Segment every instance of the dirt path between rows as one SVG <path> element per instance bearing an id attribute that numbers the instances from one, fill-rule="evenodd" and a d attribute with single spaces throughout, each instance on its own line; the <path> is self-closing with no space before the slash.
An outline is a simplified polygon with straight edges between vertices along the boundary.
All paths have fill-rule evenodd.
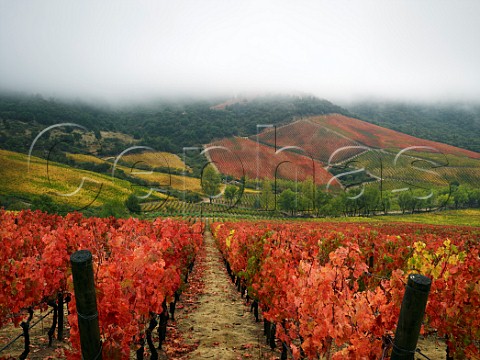
<path id="1" fill-rule="evenodd" d="M 198 344 L 198 347 L 187 355 L 187 359 L 218 359 L 227 360 L 232 359 L 236 360 L 245 359 L 274 359 L 279 358 L 279 352 L 270 350 L 265 344 L 265 338 L 263 334 L 263 322 L 256 323 L 253 315 L 250 311 L 250 307 L 245 304 L 245 300 L 241 298 L 227 274 L 220 252 L 216 247 L 213 239 L 210 233 L 206 231 L 204 244 L 205 256 L 200 258 L 195 266 L 203 267 L 203 275 L 201 280 L 204 285 L 203 290 L 195 301 L 185 303 L 176 316 L 179 331 L 184 334 L 187 342 Z"/>

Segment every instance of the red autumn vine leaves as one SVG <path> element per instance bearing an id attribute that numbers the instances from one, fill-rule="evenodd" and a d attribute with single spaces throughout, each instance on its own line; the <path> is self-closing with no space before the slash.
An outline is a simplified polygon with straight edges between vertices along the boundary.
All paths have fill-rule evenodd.
<path id="1" fill-rule="evenodd" d="M 239 222 L 213 225 L 213 230 L 221 250 L 235 272 L 244 278 L 251 294 L 259 300 L 265 317 L 277 324 L 277 337 L 290 345 L 295 358 L 300 357 L 300 347 L 309 358 L 378 358 L 382 351 L 382 336 L 394 334 L 404 290 L 404 282 L 409 271 L 408 260 L 415 256 L 415 242 L 424 242 L 426 254 L 435 262 L 440 260 L 436 255 L 447 239 L 466 255 L 462 261 L 451 261 L 446 256 L 441 273 L 450 275 L 434 278 L 425 317 L 424 332 L 436 330 L 440 336 L 448 335 L 452 350 L 470 357 L 479 357 L 480 319 L 480 263 L 479 230 L 475 228 L 400 224 L 377 225 L 373 224 Z M 170 220 L 147 221 L 86 218 L 74 213 L 63 217 L 27 211 L 16 214 L 0 211 L 2 250 L 0 254 L 0 282 L 3 290 L 0 294 L 0 327 L 9 321 L 22 321 L 22 311 L 31 306 L 44 306 L 46 299 L 55 297 L 58 292 L 72 291 L 69 257 L 77 249 L 91 249 L 94 259 L 101 330 L 105 357 L 128 357 L 133 340 L 144 331 L 150 311 L 159 312 L 164 299 L 170 300 L 179 286 L 188 265 L 193 259 L 201 243 L 201 226 Z M 74 297 L 70 305 L 71 340 L 74 350 L 68 357 L 78 358 L 79 348 Z"/>
<path id="2" fill-rule="evenodd" d="M 324 223 L 238 222 L 212 225 L 212 229 L 222 252 L 229 262 L 234 272 L 243 277 L 249 288 L 249 292 L 260 301 L 265 318 L 276 323 L 278 338 L 290 345 L 295 358 L 299 358 L 300 345 L 309 359 L 324 356 L 334 359 L 378 358 L 382 352 L 382 338 L 387 335 L 393 336 L 398 319 L 407 273 L 413 271 L 408 266 L 408 259 L 414 255 L 414 243 L 420 241 L 426 243 L 429 251 L 435 252 L 448 238 L 467 254 L 463 262 L 444 262 L 451 276 L 447 279 L 434 279 L 426 312 L 424 331 L 437 331 L 440 336 L 448 335 L 451 349 L 471 357 L 479 356 L 478 339 L 480 335 L 480 263 L 478 238 L 480 230 L 469 227 L 451 227 L 407 224 L 367 225 Z M 368 267 L 371 255 L 374 261 L 372 268 Z"/>
<path id="3" fill-rule="evenodd" d="M 69 256 L 78 249 L 89 249 L 93 255 L 100 328 L 105 358 L 129 358 L 132 342 L 143 333 L 151 312 L 160 313 L 164 299 L 171 301 L 174 293 L 180 286 L 188 265 L 192 261 L 202 242 L 202 226 L 198 224 L 191 225 L 185 222 L 167 219 L 152 222 L 136 220 L 85 218 L 81 214 L 73 213 L 63 217 L 36 212 L 25 211 L 15 214 L 0 210 L 2 249 L 0 256 L 0 281 L 3 290 L 0 294 L 0 327 L 12 319 L 17 323 L 22 319 L 22 311 L 28 307 L 43 306 L 48 298 L 53 298 L 60 292 L 73 291 Z M 67 353 L 67 358 L 80 358 L 80 347 L 74 295 L 69 305 L 70 341 L 74 350 Z"/>

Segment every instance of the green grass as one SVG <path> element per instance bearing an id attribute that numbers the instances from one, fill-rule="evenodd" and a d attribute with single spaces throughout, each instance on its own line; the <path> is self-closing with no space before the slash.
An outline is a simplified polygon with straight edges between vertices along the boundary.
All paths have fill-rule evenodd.
<path id="1" fill-rule="evenodd" d="M 402 215 L 398 214 L 364 217 L 348 217 L 328 218 L 314 219 L 313 221 L 324 222 L 336 222 L 369 223 L 386 223 L 390 222 L 411 223 L 416 223 L 436 225 L 452 225 L 467 226 L 480 227 L 480 209 L 468 209 L 466 210 L 454 210 Z M 305 221 L 311 221 L 313 220 L 302 220 Z"/>
<path id="2" fill-rule="evenodd" d="M 480 227 L 480 209 L 469 209 L 467 210 L 455 210 L 443 211 L 419 214 L 386 216 L 379 216 L 376 220 L 381 221 L 407 222 L 439 225 L 462 225 Z"/>

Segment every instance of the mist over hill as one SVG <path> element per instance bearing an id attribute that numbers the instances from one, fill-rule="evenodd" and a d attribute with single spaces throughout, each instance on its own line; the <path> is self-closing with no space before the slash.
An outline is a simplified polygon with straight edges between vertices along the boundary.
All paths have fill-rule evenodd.
<path id="1" fill-rule="evenodd" d="M 480 104 L 444 103 L 422 103 L 362 101 L 346 104 L 342 107 L 325 100 L 313 96 L 291 95 L 275 95 L 238 98 L 162 98 L 145 102 L 132 103 L 121 106 L 104 103 L 92 103 L 79 100 L 73 101 L 46 99 L 39 95 L 31 95 L 8 93 L 1 93 L 0 98 L 0 140 L 3 148 L 23 152 L 27 151 L 35 135 L 48 126 L 59 123 L 70 122 L 84 126 L 91 132 L 112 131 L 126 134 L 137 140 L 140 144 L 153 147 L 158 150 L 181 153 L 184 146 L 200 146 L 228 136 L 247 136 L 256 135 L 258 124 L 285 124 L 291 121 L 305 116 L 337 113 L 361 119 L 374 124 L 421 138 L 440 142 L 470 150 L 480 152 Z M 113 152 L 119 150 L 124 144 L 118 143 L 115 147 L 115 140 L 109 140 Z"/>

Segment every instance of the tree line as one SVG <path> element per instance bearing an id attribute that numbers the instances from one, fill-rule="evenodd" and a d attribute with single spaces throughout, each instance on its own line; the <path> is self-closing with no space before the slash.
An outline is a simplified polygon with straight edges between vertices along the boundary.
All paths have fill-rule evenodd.
<path id="1" fill-rule="evenodd" d="M 430 211 L 438 209 L 451 209 L 480 208 L 480 189 L 454 183 L 449 186 L 426 191 L 419 189 L 410 189 L 397 192 L 383 191 L 373 184 L 368 184 L 364 187 L 350 188 L 346 190 L 338 189 L 334 191 L 328 191 L 323 187 L 318 187 L 309 179 L 305 181 L 297 183 L 286 180 L 278 181 L 275 189 L 275 182 L 267 180 L 261 182 L 261 186 L 253 205 L 257 209 L 263 211 L 280 211 L 290 216 L 367 216 L 379 214 L 399 213 L 404 214 Z M 225 190 L 224 197 L 232 203 L 239 190 L 239 186 L 229 185 Z"/>
<path id="2" fill-rule="evenodd" d="M 452 103 L 425 104 L 400 102 L 381 102 L 365 101 L 348 105 L 348 109 L 359 118 L 371 123 L 417 137 L 444 143 L 470 150 L 480 152 L 480 104 Z"/>
<path id="3" fill-rule="evenodd" d="M 118 147 L 114 140 L 101 139 L 100 131 L 109 131 L 120 132 L 131 136 L 138 141 L 137 145 L 149 146 L 159 151 L 165 151 L 180 154 L 184 147 L 201 146 L 217 139 L 234 136 L 248 136 L 256 134 L 258 124 L 279 124 L 289 122 L 295 117 L 326 114 L 335 112 L 349 115 L 348 111 L 327 101 L 315 97 L 283 96 L 267 96 L 233 104 L 219 110 L 212 107 L 226 99 L 214 99 L 201 101 L 193 100 L 159 100 L 147 103 L 114 108 L 106 105 L 94 105 L 78 101 L 74 102 L 64 102 L 53 99 L 45 99 L 40 96 L 30 96 L 15 94 L 0 94 L 0 138 L 3 149 L 26 152 L 35 136 L 44 128 L 59 123 L 75 123 L 83 126 L 95 134 L 96 139 L 111 143 L 107 150 L 116 151 Z"/>

